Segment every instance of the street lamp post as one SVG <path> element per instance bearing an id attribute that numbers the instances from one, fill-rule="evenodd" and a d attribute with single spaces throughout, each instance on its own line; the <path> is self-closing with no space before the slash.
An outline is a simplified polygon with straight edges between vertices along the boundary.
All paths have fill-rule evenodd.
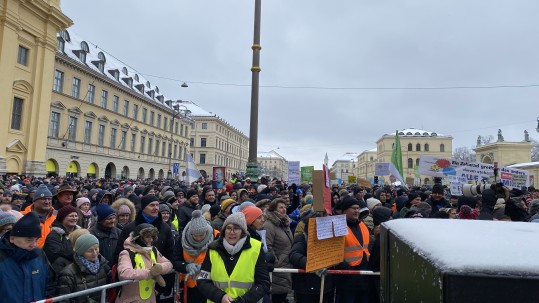
<path id="1" fill-rule="evenodd" d="M 260 30 L 261 8 L 261 0 L 255 0 L 254 27 L 254 36 L 252 48 L 253 52 L 253 64 L 251 68 L 252 76 L 251 104 L 250 119 L 249 154 L 246 173 L 249 178 L 258 178 L 257 150 L 258 132 L 258 110 L 259 88 L 259 74 L 261 70 L 260 65 L 260 52 L 261 48 L 260 43 Z"/>

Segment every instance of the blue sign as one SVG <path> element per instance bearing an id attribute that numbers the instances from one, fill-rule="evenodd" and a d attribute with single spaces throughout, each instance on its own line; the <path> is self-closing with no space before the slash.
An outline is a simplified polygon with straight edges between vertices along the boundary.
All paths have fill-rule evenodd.
<path id="1" fill-rule="evenodd" d="M 173 174 L 177 174 L 175 175 L 179 174 L 179 163 L 173 163 Z"/>

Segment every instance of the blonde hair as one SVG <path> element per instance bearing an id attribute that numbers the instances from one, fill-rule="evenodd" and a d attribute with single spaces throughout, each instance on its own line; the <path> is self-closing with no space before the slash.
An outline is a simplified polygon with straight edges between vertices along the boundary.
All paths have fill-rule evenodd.
<path id="1" fill-rule="evenodd" d="M 75 247 L 75 243 L 77 239 L 81 236 L 85 234 L 90 234 L 89 230 L 87 229 L 79 228 L 77 229 L 76 229 L 72 232 L 69 235 L 69 241 L 70 241 L 73 248 Z"/>

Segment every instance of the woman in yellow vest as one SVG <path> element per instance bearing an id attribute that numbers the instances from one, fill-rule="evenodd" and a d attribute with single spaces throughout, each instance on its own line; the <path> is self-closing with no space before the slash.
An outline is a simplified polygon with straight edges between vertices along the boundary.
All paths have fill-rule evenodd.
<path id="1" fill-rule="evenodd" d="M 117 298 L 116 303 L 145 302 L 156 303 L 156 295 L 154 287 L 156 282 L 164 288 L 165 284 L 162 275 L 169 273 L 172 269 L 172 265 L 170 261 L 163 256 L 153 245 L 157 239 L 159 230 L 150 224 L 144 223 L 138 225 L 128 238 L 124 241 L 124 249 L 120 254 L 117 269 L 120 280 L 136 280 L 137 282 L 123 286 Z"/>
<path id="2" fill-rule="evenodd" d="M 251 238 L 248 233 L 245 217 L 243 213 L 237 212 L 227 217 L 221 231 L 222 236 L 210 244 L 197 281 L 199 290 L 208 300 L 207 302 L 224 303 L 255 303 L 260 301 L 269 290 L 270 284 L 269 274 L 265 262 L 265 255 L 260 241 Z"/>
<path id="3" fill-rule="evenodd" d="M 187 289 L 187 295 L 188 301 L 183 303 L 202 303 L 206 302 L 206 298 L 200 293 L 197 287 L 196 279 L 200 271 L 201 265 L 205 258 L 209 244 L 214 241 L 219 232 L 213 229 L 203 216 L 201 210 L 195 210 L 192 214 L 192 218 L 183 231 L 179 245 L 175 245 L 175 257 L 173 262 L 173 268 L 177 271 L 183 273 L 180 277 L 182 282 L 185 278 L 185 274 L 189 274 L 188 280 L 184 283 Z"/>

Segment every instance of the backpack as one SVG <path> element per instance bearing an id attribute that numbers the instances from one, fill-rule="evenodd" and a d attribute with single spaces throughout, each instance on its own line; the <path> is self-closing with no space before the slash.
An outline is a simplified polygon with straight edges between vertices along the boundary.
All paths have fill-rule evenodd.
<path id="1" fill-rule="evenodd" d="M 122 286 L 117 286 L 119 287 L 110 288 L 107 290 L 107 294 L 106 296 L 107 302 L 111 303 L 115 302 L 117 297 L 121 296 L 121 290 Z M 120 281 L 117 268 L 118 264 L 114 264 L 111 269 L 111 283 L 119 282 Z M 135 254 L 133 251 L 129 250 L 128 251 L 132 265 L 132 266 L 135 270 L 136 264 L 134 258 L 135 258 Z M 158 256 L 157 250 L 155 246 L 153 246 L 152 249 L 153 252 L 156 257 Z"/>

